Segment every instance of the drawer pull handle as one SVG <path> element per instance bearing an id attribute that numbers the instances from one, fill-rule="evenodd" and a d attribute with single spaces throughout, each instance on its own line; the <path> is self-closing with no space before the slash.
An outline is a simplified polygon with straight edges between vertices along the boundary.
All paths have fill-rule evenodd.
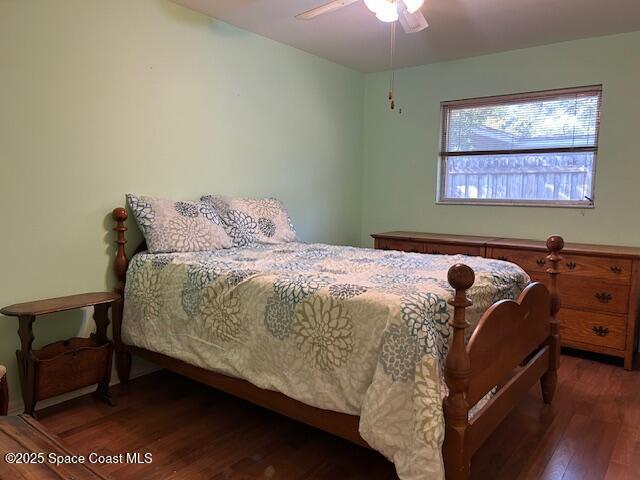
<path id="1" fill-rule="evenodd" d="M 545 259 L 541 258 L 539 259 L 537 259 L 536 262 L 538 266 L 544 266 L 546 263 Z"/>
<path id="2" fill-rule="evenodd" d="M 622 273 L 622 268 L 618 266 L 611 266 L 610 269 L 613 273 L 618 274 Z"/>
<path id="3" fill-rule="evenodd" d="M 613 299 L 611 298 L 613 298 L 611 294 L 606 292 L 600 292 L 595 294 L 595 298 L 601 303 L 607 303 Z"/>
<path id="4" fill-rule="evenodd" d="M 464 254 L 464 255 L 469 256 L 471 255 L 469 251 L 466 251 Z"/>
<path id="5" fill-rule="evenodd" d="M 508 261 L 508 258 L 505 256 L 500 256 L 499 255 L 498 260 L 504 261 Z"/>
<path id="6" fill-rule="evenodd" d="M 571 270 L 575 269 L 577 265 L 575 262 L 571 261 L 570 261 L 566 263 L 567 268 Z"/>
<path id="7" fill-rule="evenodd" d="M 603 337 L 608 335 L 609 333 L 609 329 L 605 327 L 601 326 L 594 326 L 593 328 L 592 326 L 592 331 L 598 336 Z"/>
<path id="8" fill-rule="evenodd" d="M 430 253 L 435 254 L 440 254 L 442 253 L 438 250 L 434 250 Z"/>

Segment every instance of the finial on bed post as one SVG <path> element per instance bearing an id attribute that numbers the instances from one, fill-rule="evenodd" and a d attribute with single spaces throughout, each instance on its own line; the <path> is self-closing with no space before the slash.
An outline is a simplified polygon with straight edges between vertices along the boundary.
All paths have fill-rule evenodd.
<path id="1" fill-rule="evenodd" d="M 465 342 L 465 330 L 470 326 L 466 320 L 465 309 L 473 304 L 466 296 L 466 291 L 473 285 L 475 278 L 474 272 L 469 266 L 462 264 L 455 264 L 448 270 L 448 281 L 455 290 L 455 296 L 447 302 L 454 307 L 454 313 L 453 320 L 448 323 L 453 329 L 453 338 L 445 362 L 445 381 L 449 390 L 448 396 L 443 400 L 443 408 L 445 419 L 445 437 L 443 449 L 443 454 L 447 480 L 457 480 L 468 479 L 470 472 L 470 457 L 466 449 L 466 442 L 465 438 L 468 425 L 468 418 L 469 406 L 467 402 L 467 395 L 471 373 L 470 361 Z"/>
<path id="2" fill-rule="evenodd" d="M 113 218 L 116 222 L 116 227 L 113 229 L 116 233 L 116 241 L 117 247 L 114 262 L 114 270 L 117 280 L 115 291 L 121 295 L 121 299 L 113 306 L 112 313 L 112 330 L 115 349 L 116 365 L 116 369 L 121 383 L 125 384 L 129 381 L 131 366 L 131 354 L 125 350 L 122 343 L 121 336 L 121 328 L 123 311 L 124 291 L 127 269 L 129 264 L 129 260 L 126 254 L 125 247 L 127 242 L 125 235 L 127 228 L 124 224 L 128 217 L 128 214 L 125 208 L 120 207 L 114 209 L 112 213 Z"/>
<path id="3" fill-rule="evenodd" d="M 559 263 L 562 259 L 560 253 L 564 246 L 564 241 L 561 236 L 553 235 L 548 238 L 546 243 L 548 251 L 550 252 L 547 256 L 550 266 L 546 270 L 549 275 L 549 290 L 551 299 L 550 314 L 550 335 L 548 343 L 550 350 L 550 362 L 548 370 L 541 379 L 541 387 L 543 399 L 546 404 L 551 404 L 555 393 L 557 382 L 557 371 L 559 367 L 560 359 L 560 350 L 559 323 L 557 316 L 561 306 L 557 281 L 557 277 L 560 272 L 558 266 Z"/>

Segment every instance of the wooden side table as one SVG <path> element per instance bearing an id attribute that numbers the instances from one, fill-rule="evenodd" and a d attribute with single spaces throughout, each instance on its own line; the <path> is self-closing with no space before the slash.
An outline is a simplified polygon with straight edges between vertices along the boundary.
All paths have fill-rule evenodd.
<path id="1" fill-rule="evenodd" d="M 33 416 L 36 402 L 54 396 L 94 384 L 98 384 L 94 397 L 113 405 L 109 390 L 113 347 L 107 336 L 108 318 L 108 311 L 113 303 L 120 300 L 120 295 L 108 292 L 98 292 L 50 299 L 11 305 L 0 310 L 1 315 L 18 317 L 19 325 L 18 333 L 21 343 L 21 349 L 16 351 L 21 387 L 26 414 Z M 89 338 L 75 338 L 53 343 L 36 350 L 31 348 L 34 338 L 32 326 L 37 316 L 82 308 L 91 306 L 95 309 L 93 317 L 96 324 L 96 333 Z"/>

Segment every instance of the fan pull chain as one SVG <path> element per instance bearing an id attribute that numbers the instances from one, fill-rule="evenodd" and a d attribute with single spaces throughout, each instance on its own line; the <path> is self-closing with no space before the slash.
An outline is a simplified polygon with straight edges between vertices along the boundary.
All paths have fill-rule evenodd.
<path id="1" fill-rule="evenodd" d="M 391 72 L 390 87 L 388 98 L 391 110 L 395 110 L 395 81 L 394 60 L 395 40 L 396 26 L 396 22 L 391 22 L 391 31 L 390 54 L 390 68 Z"/>

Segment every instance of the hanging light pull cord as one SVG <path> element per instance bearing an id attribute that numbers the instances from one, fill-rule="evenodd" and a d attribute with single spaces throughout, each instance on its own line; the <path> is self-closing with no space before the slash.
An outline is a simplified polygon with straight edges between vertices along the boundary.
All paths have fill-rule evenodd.
<path id="1" fill-rule="evenodd" d="M 394 61 L 395 39 L 396 26 L 396 22 L 391 22 L 391 31 L 390 54 L 390 67 L 391 73 L 390 88 L 388 98 L 390 105 L 391 110 L 395 110 L 395 80 Z"/>

